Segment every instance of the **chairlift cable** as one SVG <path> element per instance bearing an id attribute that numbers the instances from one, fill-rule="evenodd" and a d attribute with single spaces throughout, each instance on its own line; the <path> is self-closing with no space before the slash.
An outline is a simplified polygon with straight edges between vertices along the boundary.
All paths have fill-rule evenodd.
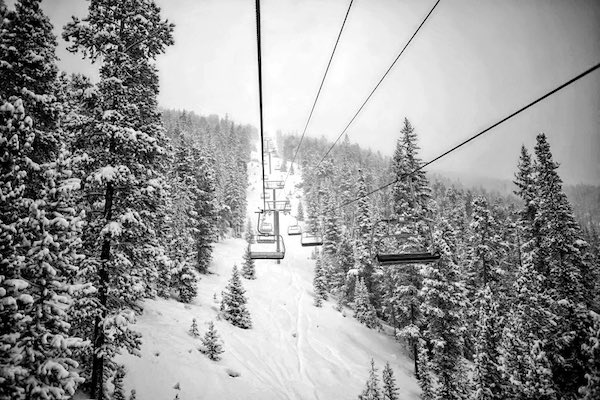
<path id="1" fill-rule="evenodd" d="M 311 119 L 323 86 L 331 64 L 347 19 L 354 0 L 351 0 L 348 7 L 334 46 L 327 65 L 325 72 L 322 79 L 311 109 L 301 136 L 293 157 L 291 162 L 292 166 L 295 161 L 304 137 L 306 133 L 309 123 Z M 284 181 L 284 186 L 290 174 L 290 170 L 288 170 L 286 177 Z"/>
<path id="2" fill-rule="evenodd" d="M 463 146 L 476 139 L 498 126 L 521 113 L 531 107 L 570 85 L 589 74 L 600 68 L 600 62 L 592 67 L 583 72 L 531 102 L 486 128 L 436 157 L 410 172 L 403 174 L 392 181 L 369 192 L 352 200 L 348 201 L 333 210 L 336 210 L 344 208 L 354 203 L 363 198 L 368 197 L 394 184 L 407 177 L 412 175 L 462 147 Z"/>
<path id="3" fill-rule="evenodd" d="M 381 84 L 388 75 L 394 66 L 408 47 L 419 31 L 428 19 L 440 2 L 442 0 L 437 0 L 436 2 L 424 19 L 413 34 L 400 52 L 391 64 L 367 97 L 351 119 L 342 131 L 337 138 L 314 168 L 317 169 L 325 159 L 351 125 L 370 99 Z"/>
<path id="4" fill-rule="evenodd" d="M 265 177 L 264 148 L 263 116 L 262 73 L 261 44 L 261 35 L 260 0 L 256 0 L 255 3 L 256 23 L 257 37 L 257 50 L 258 72 L 259 94 L 260 123 L 261 154 L 262 176 L 263 208 L 266 209 L 266 200 Z"/>

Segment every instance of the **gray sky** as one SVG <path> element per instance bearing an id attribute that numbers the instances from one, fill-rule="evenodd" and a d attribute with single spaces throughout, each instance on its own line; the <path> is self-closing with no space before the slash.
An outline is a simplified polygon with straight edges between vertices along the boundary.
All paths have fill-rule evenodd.
<path id="1" fill-rule="evenodd" d="M 415 125 L 426 161 L 600 61 L 600 2 L 596 0 L 443 0 L 348 132 L 351 141 L 391 155 L 405 116 Z M 161 83 L 160 104 L 165 107 L 193 110 L 202 114 L 228 114 L 236 121 L 258 125 L 258 105 L 254 0 L 157 0 L 165 17 L 176 24 L 175 43 L 158 61 Z M 564 181 L 600 184 L 600 71 L 595 72 L 436 164 L 434 169 L 511 179 L 522 142 L 532 149 L 537 133 L 547 133 Z M 349 1 L 345 0 L 262 0 L 264 105 L 265 129 L 271 135 L 277 130 L 301 133 Z M 336 138 L 432 6 L 435 0 L 355 0 L 307 135 Z M 71 15 L 85 15 L 88 2 L 82 0 L 45 0 L 44 7 L 59 32 Z M 70 72 L 94 71 L 86 62 L 66 53 L 60 41 L 61 68 Z"/>

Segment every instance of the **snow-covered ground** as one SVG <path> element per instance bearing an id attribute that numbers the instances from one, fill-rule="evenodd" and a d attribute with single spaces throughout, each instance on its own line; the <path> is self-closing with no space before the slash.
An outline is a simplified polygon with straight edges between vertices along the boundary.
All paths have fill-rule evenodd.
<path id="1" fill-rule="evenodd" d="M 229 239 L 215 245 L 211 275 L 203 276 L 198 285 L 199 294 L 192 304 L 186 305 L 173 300 L 146 300 L 143 315 L 138 318 L 137 328 L 143 335 L 142 357 L 122 356 L 119 361 L 125 363 L 127 370 L 126 389 L 136 388 L 137 399 L 173 399 L 178 392 L 180 399 L 355 399 L 362 390 L 367 379 L 370 358 L 374 359 L 380 374 L 385 362 L 389 361 L 394 371 L 401 399 L 419 399 L 419 389 L 412 373 L 412 362 L 406 357 L 401 345 L 389 336 L 367 328 L 352 318 L 350 309 L 345 311 L 346 316 L 335 310 L 332 302 L 325 302 L 322 308 L 313 307 L 312 282 L 314 263 L 310 258 L 312 248 L 301 248 L 299 236 L 291 237 L 283 234 L 287 252 L 280 265 L 274 261 L 256 260 L 257 280 L 243 280 L 253 325 L 249 330 L 240 329 L 223 320 L 217 320 L 219 305 L 213 298 L 215 294 L 218 300 L 231 275 L 233 264 L 241 265 L 246 242 L 241 239 Z M 202 337 L 207 329 L 207 323 L 212 320 L 224 344 L 225 352 L 219 362 L 211 361 L 197 349 L 202 342 L 187 333 L 195 317 Z M 258 163 L 251 163 L 248 209 L 251 214 L 260 207 L 260 169 Z M 291 198 L 295 213 L 300 191 L 295 189 L 297 175 L 290 177 L 284 193 L 293 192 Z M 281 216 L 281 231 L 286 233 L 288 223 L 293 223 L 293 216 Z"/>

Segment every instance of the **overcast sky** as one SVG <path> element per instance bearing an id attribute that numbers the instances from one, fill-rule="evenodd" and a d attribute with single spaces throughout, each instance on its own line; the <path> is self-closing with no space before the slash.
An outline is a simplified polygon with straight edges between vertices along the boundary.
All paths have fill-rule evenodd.
<path id="1" fill-rule="evenodd" d="M 391 155 L 405 116 L 417 129 L 424 160 L 431 158 L 600 61 L 600 0 L 443 0 L 348 132 L 351 141 Z M 165 107 L 193 110 L 200 114 L 229 114 L 236 122 L 258 124 L 258 105 L 254 0 L 157 0 L 166 18 L 175 23 L 175 43 L 158 61 L 161 83 L 160 104 Z M 539 131 L 547 133 L 563 179 L 571 183 L 600 183 L 600 69 L 436 164 L 434 169 L 511 179 L 515 169 L 521 143 L 532 148 Z M 264 105 L 266 133 L 302 131 L 349 1 L 345 0 L 262 0 Z M 432 0 L 355 0 L 307 135 L 336 138 L 436 1 Z M 85 16 L 88 3 L 84 0 L 45 0 L 43 5 L 59 33 L 71 15 Z M 63 71 L 92 73 L 93 69 L 78 57 L 67 54 L 61 40 L 59 54 Z"/>

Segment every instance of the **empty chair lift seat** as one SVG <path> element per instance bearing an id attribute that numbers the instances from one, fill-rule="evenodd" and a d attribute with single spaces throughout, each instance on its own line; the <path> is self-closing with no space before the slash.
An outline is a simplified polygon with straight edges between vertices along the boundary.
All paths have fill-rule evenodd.
<path id="1" fill-rule="evenodd" d="M 376 259 L 379 265 L 391 265 L 402 264 L 425 263 L 432 263 L 438 261 L 440 258 L 440 254 L 437 252 L 433 253 L 429 252 L 416 252 L 414 253 L 384 254 L 377 254 Z"/>
<path id="2" fill-rule="evenodd" d="M 250 243 L 248 246 L 249 254 L 251 259 L 280 260 L 284 258 L 285 254 L 285 247 L 283 239 L 281 236 L 278 236 L 279 247 L 276 239 L 273 243 Z"/>
<path id="3" fill-rule="evenodd" d="M 301 235 L 302 231 L 300 226 L 298 225 L 292 225 L 288 226 L 287 234 L 291 236 Z"/>
<path id="4" fill-rule="evenodd" d="M 308 232 L 303 232 L 301 238 L 301 245 L 305 247 L 314 246 L 319 246 L 323 244 L 323 240 L 322 236 L 318 233 Z"/>

